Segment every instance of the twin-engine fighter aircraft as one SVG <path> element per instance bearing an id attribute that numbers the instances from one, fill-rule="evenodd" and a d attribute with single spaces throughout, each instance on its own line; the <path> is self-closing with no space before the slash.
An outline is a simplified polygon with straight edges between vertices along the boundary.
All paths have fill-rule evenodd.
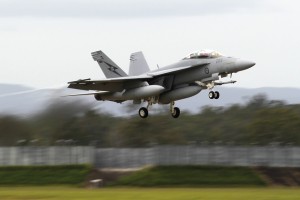
<path id="1" fill-rule="evenodd" d="M 99 101 L 113 101 L 119 103 L 129 100 L 132 100 L 134 104 L 141 104 L 141 102 L 148 102 L 147 107 L 140 107 L 139 112 L 140 118 L 146 118 L 148 115 L 148 110 L 151 105 L 156 103 L 163 104 L 170 104 L 170 111 L 173 118 L 178 118 L 180 114 L 180 108 L 174 107 L 175 101 L 193 96 L 197 94 L 204 89 L 209 89 L 210 91 L 208 95 L 210 99 L 218 99 L 221 93 L 211 90 L 217 85 L 234 83 L 237 81 L 220 82 L 219 79 L 240 71 L 245 70 L 255 65 L 253 61 L 248 61 L 222 55 L 216 51 L 202 50 L 190 54 L 181 60 L 173 64 L 150 71 L 149 67 L 142 52 L 131 53 L 130 60 L 129 74 L 127 74 L 107 56 L 101 51 L 97 51 L 92 53 L 93 60 L 97 61 L 107 79 L 103 80 L 98 80 L 82 79 L 70 82 L 68 88 L 84 90 L 94 90 L 94 93 L 72 95 L 70 96 L 85 95 L 94 95 L 95 99 Z"/>

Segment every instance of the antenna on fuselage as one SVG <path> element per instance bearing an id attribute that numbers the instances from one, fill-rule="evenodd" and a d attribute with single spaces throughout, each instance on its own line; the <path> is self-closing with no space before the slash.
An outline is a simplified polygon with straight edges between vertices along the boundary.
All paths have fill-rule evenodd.
<path id="1" fill-rule="evenodd" d="M 159 65 L 157 63 L 157 67 L 159 70 Z"/>

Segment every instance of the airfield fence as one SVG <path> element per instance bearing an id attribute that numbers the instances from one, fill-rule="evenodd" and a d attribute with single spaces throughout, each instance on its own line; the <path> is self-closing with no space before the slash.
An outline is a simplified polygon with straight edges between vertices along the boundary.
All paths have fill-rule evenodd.
<path id="1" fill-rule="evenodd" d="M 211 165 L 234 166 L 262 166 L 285 167 L 300 167 L 300 147 L 267 146 L 252 146 L 248 147 L 242 146 L 206 146 L 202 147 L 196 146 L 159 146 L 151 148 L 115 148 L 95 149 L 95 166 L 102 168 L 126 168 L 139 167 L 147 165 Z"/>
<path id="2" fill-rule="evenodd" d="M 81 164 L 88 164 L 88 163 L 92 164 L 94 161 L 94 148 L 87 146 L 53 146 L 49 147 L 37 146 L 30 147 L 0 147 L 0 166 L 19 166 L 42 165 L 58 165 Z"/>
<path id="3" fill-rule="evenodd" d="M 134 168 L 149 165 L 211 165 L 234 166 L 262 166 L 285 167 L 300 167 L 300 147 L 292 146 L 222 146 L 218 145 L 214 146 L 197 146 L 191 145 L 189 146 L 156 146 L 148 148 L 97 148 L 90 146 L 59 146 L 43 147 L 39 146 L 33 147 L 0 147 L 0 166 L 31 165 L 54 165 L 77 164 L 90 164 L 100 168 Z"/>

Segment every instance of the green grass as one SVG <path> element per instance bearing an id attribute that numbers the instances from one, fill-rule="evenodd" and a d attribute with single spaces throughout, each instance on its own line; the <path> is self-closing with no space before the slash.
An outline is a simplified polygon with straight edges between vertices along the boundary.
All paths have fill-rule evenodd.
<path id="1" fill-rule="evenodd" d="M 232 186 L 262 186 L 266 185 L 262 179 L 250 168 L 246 167 L 227 167 L 205 166 L 158 166 L 144 169 L 127 176 L 123 177 L 111 185 L 116 186 L 181 186 L 200 186 L 211 187 L 220 186 L 222 187 L 227 186 L 231 187 Z"/>
<path id="2" fill-rule="evenodd" d="M 61 166 L 28 166 L 4 167 L 0 167 L 0 185 L 43 185 L 56 184 L 54 185 L 61 184 L 79 184 L 83 182 L 91 168 L 86 165 L 63 165 Z"/>
<path id="3" fill-rule="evenodd" d="M 174 189 L 166 188 L 161 189 L 155 188 L 113 188 L 89 189 L 65 187 L 2 187 L 0 190 L 0 199 L 3 200 L 299 200 L 300 194 L 300 188 L 224 188 L 202 188 L 198 189 L 194 188 L 190 189 L 186 188 L 172 188 Z"/>

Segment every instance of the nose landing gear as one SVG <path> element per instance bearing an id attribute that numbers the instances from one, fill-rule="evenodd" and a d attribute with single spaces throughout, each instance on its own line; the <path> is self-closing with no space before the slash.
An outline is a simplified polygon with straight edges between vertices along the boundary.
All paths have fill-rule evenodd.
<path id="1" fill-rule="evenodd" d="M 213 92 L 215 91 L 210 91 L 208 95 L 210 99 L 219 99 L 220 95 L 221 94 L 217 91 Z"/>

